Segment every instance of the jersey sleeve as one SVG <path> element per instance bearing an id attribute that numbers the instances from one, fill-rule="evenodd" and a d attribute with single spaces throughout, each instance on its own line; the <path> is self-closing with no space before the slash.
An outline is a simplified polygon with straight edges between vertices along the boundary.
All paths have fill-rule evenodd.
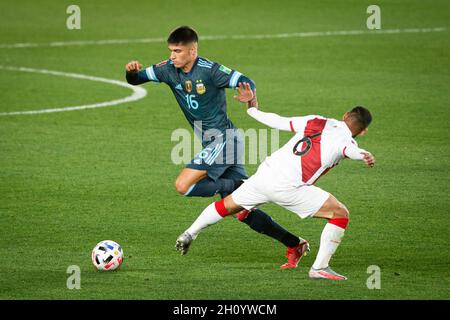
<path id="1" fill-rule="evenodd" d="M 239 82 L 246 82 L 250 84 L 253 90 L 255 90 L 256 86 L 253 80 L 252 80 L 236 70 L 233 70 L 223 65 L 217 64 L 219 63 L 214 63 L 211 72 L 212 81 L 217 88 L 236 88 Z"/>
<path id="2" fill-rule="evenodd" d="M 342 155 L 347 158 L 349 158 L 353 160 L 363 160 L 364 156 L 362 153 L 367 151 L 363 149 L 359 148 L 355 140 L 351 139 L 352 140 L 348 140 L 341 145 Z"/>
<path id="3" fill-rule="evenodd" d="M 248 114 L 256 120 L 272 128 L 273 128 L 285 131 L 290 131 L 295 133 L 300 132 L 304 132 L 306 124 L 309 120 L 317 118 L 322 119 L 322 117 L 314 115 L 311 115 L 299 117 L 284 117 L 274 113 L 269 113 L 260 111 L 256 108 L 249 108 L 247 111 Z"/>
<path id="4" fill-rule="evenodd" d="M 252 107 L 247 110 L 247 113 L 256 120 L 272 128 L 273 128 L 285 131 L 290 131 L 290 118 L 283 117 L 278 115 L 279 114 L 262 112 L 256 108 Z"/>
<path id="5" fill-rule="evenodd" d="M 150 81 L 145 70 L 141 70 L 138 72 L 127 72 L 126 75 L 126 79 L 128 83 L 133 85 L 137 85 L 148 82 Z"/>
<path id="6" fill-rule="evenodd" d="M 152 65 L 145 69 L 146 74 L 149 79 L 149 81 L 167 83 L 169 78 L 169 72 L 171 63 L 169 60 L 165 60 L 157 64 L 153 65 Z"/>
<path id="7" fill-rule="evenodd" d="M 168 79 L 168 68 L 169 62 L 166 60 L 156 65 L 152 65 L 138 72 L 134 72 L 126 73 L 127 82 L 133 85 L 137 85 L 148 82 L 153 81 L 158 83 L 163 82 L 167 83 Z"/>

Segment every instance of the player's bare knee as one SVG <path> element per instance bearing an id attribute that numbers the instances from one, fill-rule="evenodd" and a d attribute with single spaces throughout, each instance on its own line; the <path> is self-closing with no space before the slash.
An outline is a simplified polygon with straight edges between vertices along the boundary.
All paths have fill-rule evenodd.
<path id="1" fill-rule="evenodd" d="M 342 218 L 349 219 L 349 212 L 347 208 L 343 205 L 341 204 L 335 208 L 333 216 L 335 218 Z"/>
<path id="2" fill-rule="evenodd" d="M 175 182 L 175 187 L 178 193 L 180 193 L 182 195 L 186 194 L 189 189 L 190 186 L 183 180 L 179 178 L 177 178 Z"/>

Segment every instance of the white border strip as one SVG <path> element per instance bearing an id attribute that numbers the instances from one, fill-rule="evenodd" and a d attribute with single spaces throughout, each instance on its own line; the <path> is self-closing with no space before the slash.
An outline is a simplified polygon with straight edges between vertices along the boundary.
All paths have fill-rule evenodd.
<path id="1" fill-rule="evenodd" d="M 51 108 L 27 111 L 7 112 L 0 113 L 0 116 L 19 115 L 27 115 L 47 113 L 71 111 L 106 107 L 126 103 L 144 98 L 148 92 L 144 88 L 133 86 L 125 82 L 80 74 L 55 71 L 43 69 L 37 69 L 21 67 L 0 66 L 0 69 L 14 71 L 37 73 L 53 75 L 87 80 L 107 83 L 131 89 L 133 91 L 132 95 L 125 97 L 125 98 L 87 105 L 74 106 L 70 107 Z"/>
<path id="2" fill-rule="evenodd" d="M 436 27 L 434 28 L 419 28 L 397 29 L 367 30 L 330 31 L 312 32 L 283 33 L 275 34 L 251 35 L 220 35 L 204 36 L 200 37 L 200 41 L 229 40 L 267 39 L 288 38 L 304 38 L 311 37 L 334 36 L 374 35 L 410 33 L 419 33 L 442 32 L 448 29 L 444 27 Z M 166 38 L 144 38 L 140 39 L 121 39 L 99 40 L 75 41 L 62 41 L 46 43 L 26 43 L 0 44 L 0 49 L 28 48 L 43 47 L 85 46 L 92 45 L 116 45 L 136 43 L 162 43 L 166 41 Z"/>

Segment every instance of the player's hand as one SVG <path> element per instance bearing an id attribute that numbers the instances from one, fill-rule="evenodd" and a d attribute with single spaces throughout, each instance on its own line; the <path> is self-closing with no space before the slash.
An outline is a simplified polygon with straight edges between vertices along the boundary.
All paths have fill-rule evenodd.
<path id="1" fill-rule="evenodd" d="M 237 92 L 238 90 L 238 95 L 234 96 L 233 98 L 243 103 L 246 103 L 250 101 L 254 98 L 254 95 L 252 90 L 250 84 L 245 82 L 243 83 L 240 82 L 236 88 Z"/>
<path id="2" fill-rule="evenodd" d="M 252 108 L 253 108 L 253 107 L 258 109 L 259 106 L 256 93 L 256 87 L 255 90 L 253 92 L 254 96 L 253 99 L 248 102 L 247 103 L 247 109 Z"/>
<path id="3" fill-rule="evenodd" d="M 364 157 L 363 160 L 368 167 L 373 167 L 375 164 L 375 158 L 371 153 L 367 152 L 363 152 Z"/>
<path id="4" fill-rule="evenodd" d="M 137 72 L 141 69 L 143 65 L 138 62 L 140 61 L 130 61 L 130 62 L 126 64 L 125 68 L 127 73 L 133 73 Z"/>

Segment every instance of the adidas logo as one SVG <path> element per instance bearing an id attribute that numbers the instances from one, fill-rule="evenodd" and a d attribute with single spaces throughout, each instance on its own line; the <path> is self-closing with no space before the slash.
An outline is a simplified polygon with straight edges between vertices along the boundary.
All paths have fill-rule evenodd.
<path id="1" fill-rule="evenodd" d="M 182 84 L 177 84 L 175 87 L 175 89 L 179 90 L 183 90 L 182 86 L 180 85 Z"/>

